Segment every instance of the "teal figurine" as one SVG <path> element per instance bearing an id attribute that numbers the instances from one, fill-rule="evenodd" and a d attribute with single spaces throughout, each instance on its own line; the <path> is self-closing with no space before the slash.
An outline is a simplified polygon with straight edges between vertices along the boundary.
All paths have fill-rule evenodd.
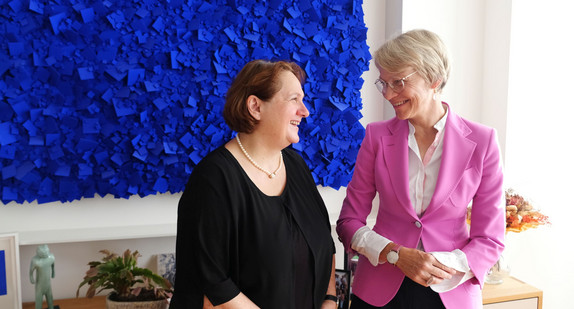
<path id="1" fill-rule="evenodd" d="M 49 309 L 54 309 L 51 282 L 51 278 L 55 278 L 55 257 L 49 250 L 48 246 L 44 244 L 37 247 L 36 255 L 32 259 L 30 266 L 30 270 L 29 274 L 31 283 L 35 285 L 35 309 L 42 309 L 44 295 Z M 36 276 L 34 278 L 34 272 L 36 272 Z"/>

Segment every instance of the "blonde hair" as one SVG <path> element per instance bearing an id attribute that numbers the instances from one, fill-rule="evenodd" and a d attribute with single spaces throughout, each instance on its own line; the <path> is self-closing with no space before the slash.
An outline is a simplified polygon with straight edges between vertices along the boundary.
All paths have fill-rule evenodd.
<path id="1" fill-rule="evenodd" d="M 438 81 L 441 81 L 437 88 L 437 92 L 441 92 L 449 78 L 450 72 L 450 61 L 447 48 L 438 35 L 430 31 L 421 29 L 416 29 L 404 33 L 386 42 L 375 52 L 374 57 L 375 63 L 382 68 L 392 73 L 397 73 L 407 67 L 412 67 L 430 86 Z"/>

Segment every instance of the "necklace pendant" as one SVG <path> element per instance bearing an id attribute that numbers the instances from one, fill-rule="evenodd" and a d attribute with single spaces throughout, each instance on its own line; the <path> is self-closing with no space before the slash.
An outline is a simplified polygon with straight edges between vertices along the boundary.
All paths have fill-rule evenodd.
<path id="1" fill-rule="evenodd" d="M 279 161 L 279 165 L 275 171 L 271 173 L 256 163 L 247 152 L 240 141 L 239 134 L 237 134 L 236 137 L 237 142 L 241 150 L 252 165 L 261 171 L 268 175 L 269 179 L 273 179 L 276 175 L 276 174 L 280 169 L 282 165 L 283 161 L 283 159 L 282 152 L 279 152 L 279 157 L 280 155 Z"/>

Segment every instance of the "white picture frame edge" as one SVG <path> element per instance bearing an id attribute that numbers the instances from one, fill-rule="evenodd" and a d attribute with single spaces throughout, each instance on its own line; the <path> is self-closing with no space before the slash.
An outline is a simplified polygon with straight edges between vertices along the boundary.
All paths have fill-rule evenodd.
<path id="1" fill-rule="evenodd" d="M 22 308 L 22 299 L 21 280 L 20 267 L 19 244 L 18 233 L 0 233 L 0 250 L 4 250 L 6 252 L 5 256 L 6 264 L 6 275 L 8 295 L 10 295 L 11 290 L 15 295 L 15 299 L 11 298 L 7 298 L 8 302 L 12 302 L 11 306 L 17 306 L 14 308 Z M 0 302 L 0 307 L 3 307 L 2 302 Z"/>

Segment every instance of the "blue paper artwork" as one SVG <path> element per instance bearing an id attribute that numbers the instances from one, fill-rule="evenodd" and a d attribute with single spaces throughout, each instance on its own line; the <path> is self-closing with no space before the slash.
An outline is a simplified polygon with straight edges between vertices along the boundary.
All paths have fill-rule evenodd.
<path id="1" fill-rule="evenodd" d="M 6 267 L 5 250 L 0 250 L 0 296 L 5 295 L 7 295 L 7 274 Z"/>
<path id="2" fill-rule="evenodd" d="M 291 60 L 303 67 L 307 76 L 304 86 L 306 105 L 312 114 L 302 122 L 300 129 L 301 142 L 292 146 L 305 158 L 317 184 L 338 189 L 350 181 L 364 129 L 360 123 L 362 103 L 360 93 L 363 82 L 361 76 L 371 60 L 367 45 L 361 0 L 259 1 L 222 0 L 120 1 L 80 0 L 26 1 L 15 0 L 0 4 L 0 198 L 3 203 L 70 201 L 93 197 L 111 195 L 118 198 L 182 191 L 193 168 L 207 154 L 234 136 L 221 117 L 226 92 L 233 78 L 246 62 L 254 59 Z"/>

